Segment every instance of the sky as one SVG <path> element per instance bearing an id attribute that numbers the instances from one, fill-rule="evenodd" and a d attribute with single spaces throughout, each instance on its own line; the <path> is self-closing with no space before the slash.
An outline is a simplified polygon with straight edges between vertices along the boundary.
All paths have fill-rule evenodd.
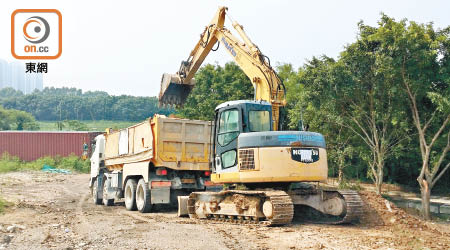
<path id="1" fill-rule="evenodd" d="M 442 0 L 419 1 L 415 0 L 380 0 L 374 1 L 352 0 L 280 1 L 254 0 L 239 1 L 223 0 L 180 0 L 148 1 L 79 0 L 75 1 L 47 0 L 19 0 L 9 1 L 3 0 L 0 4 L 0 57 L 10 62 L 16 60 L 11 56 L 10 37 L 11 13 L 17 9 L 58 9 L 62 15 L 63 50 L 60 58 L 48 61 L 48 73 L 44 75 L 44 87 L 74 87 L 84 90 L 101 90 L 115 95 L 158 96 L 162 73 L 175 73 L 198 41 L 199 35 L 215 14 L 219 6 L 227 6 L 229 15 L 243 26 L 250 39 L 256 44 L 265 55 L 269 56 L 273 65 L 290 63 L 297 69 L 314 56 L 325 55 L 336 58 L 346 45 L 355 41 L 357 34 L 357 23 L 362 20 L 367 24 L 375 26 L 382 12 L 399 20 L 405 18 L 421 23 L 433 22 L 435 28 L 443 28 L 450 25 L 450 1 Z M 222 65 L 233 60 L 222 47 L 216 52 L 211 52 L 203 64 L 209 63 Z M 224 24 L 233 31 L 230 21 Z"/>

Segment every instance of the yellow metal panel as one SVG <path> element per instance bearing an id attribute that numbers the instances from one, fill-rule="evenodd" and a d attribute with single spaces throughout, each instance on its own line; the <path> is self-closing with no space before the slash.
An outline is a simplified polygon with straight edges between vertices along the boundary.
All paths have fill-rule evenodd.
<path id="1" fill-rule="evenodd" d="M 204 148 L 204 144 L 202 143 L 185 142 L 185 156 L 183 160 L 186 161 L 193 161 L 191 162 L 204 161 L 205 159 Z"/>
<path id="2" fill-rule="evenodd" d="M 118 148 L 119 146 L 119 134 L 121 133 L 115 132 L 117 133 L 113 133 L 105 135 L 106 144 L 105 147 L 105 157 L 106 159 L 110 158 L 117 157 L 119 152 Z"/>
<path id="3" fill-rule="evenodd" d="M 130 127 L 128 130 L 128 142 L 129 154 L 134 154 L 135 152 L 134 143 L 135 139 L 134 141 L 135 133 L 135 129 L 134 127 Z"/>
<path id="4" fill-rule="evenodd" d="M 209 170 L 209 162 L 208 157 L 209 155 L 211 122 L 205 121 L 174 118 L 169 118 L 157 115 L 153 120 L 153 128 L 155 135 L 155 154 L 156 156 L 153 162 L 156 166 L 163 166 L 174 169 L 181 170 Z"/>
<path id="5" fill-rule="evenodd" d="M 259 151 L 259 161 L 258 163 L 255 158 L 255 164 L 259 165 L 260 170 L 248 171 L 243 171 L 234 173 L 212 174 L 211 180 L 216 183 L 241 183 L 264 182 L 290 182 L 313 181 L 326 181 L 328 173 L 326 150 L 319 147 L 319 161 L 312 163 L 304 163 L 292 160 L 291 157 L 290 147 L 268 147 L 266 148 L 254 148 L 255 152 Z"/>
<path id="6" fill-rule="evenodd" d="M 151 129 L 151 125 L 149 120 L 135 126 L 134 128 L 134 132 L 133 137 L 130 135 L 130 140 L 133 140 L 134 144 L 134 152 L 137 153 L 149 150 L 153 147 L 153 137 Z"/>
<path id="7" fill-rule="evenodd" d="M 148 169 L 149 161 L 145 161 L 143 162 L 138 162 L 134 163 L 124 164 L 123 169 L 123 176 L 122 180 L 124 185 L 126 183 L 124 183 L 128 176 L 141 176 L 144 178 L 145 182 L 148 182 L 149 178 L 149 173 Z"/>

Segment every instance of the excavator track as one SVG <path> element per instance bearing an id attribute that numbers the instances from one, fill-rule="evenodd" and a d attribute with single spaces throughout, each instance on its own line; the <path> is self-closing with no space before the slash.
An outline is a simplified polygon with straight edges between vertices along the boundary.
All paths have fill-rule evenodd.
<path id="1" fill-rule="evenodd" d="M 339 190 L 338 193 L 343 196 L 344 199 L 346 204 L 346 215 L 341 220 L 330 224 L 345 224 L 355 222 L 357 222 L 362 215 L 363 213 L 363 202 L 361 198 L 357 192 L 352 190 Z"/>
<path id="2" fill-rule="evenodd" d="M 268 226 L 278 226 L 291 223 L 294 215 L 294 207 L 290 197 L 285 191 L 254 191 L 233 190 L 227 191 L 220 192 L 220 195 L 230 197 L 234 195 L 241 195 L 249 197 L 258 197 L 262 203 L 265 201 L 270 201 L 271 207 L 271 215 L 268 217 L 228 214 L 215 213 L 211 214 L 202 214 L 202 218 L 196 212 L 198 208 L 198 204 L 196 204 L 197 198 L 196 193 L 191 194 L 187 202 L 189 217 L 194 218 L 201 218 L 231 223 L 248 224 L 258 224 Z M 261 210 L 258 214 L 263 214 Z M 211 195 L 218 195 L 215 193 Z"/>
<path id="3" fill-rule="evenodd" d="M 340 216 L 335 216 L 327 214 L 323 214 L 322 212 L 318 211 L 311 207 L 308 208 L 317 212 L 302 214 L 303 213 L 296 214 L 301 220 L 309 223 L 322 224 L 329 224 L 333 225 L 342 224 L 347 224 L 357 222 L 363 213 L 363 206 L 364 204 L 361 198 L 357 192 L 352 190 L 324 190 L 322 191 L 313 189 L 311 190 L 297 190 L 297 192 L 290 193 L 292 196 L 295 206 L 304 204 L 294 202 L 296 201 L 296 197 L 302 196 L 307 197 L 310 195 L 319 195 L 332 198 L 337 196 L 345 203 L 345 207 L 344 214 Z M 321 195 L 320 192 L 324 193 Z"/>
<path id="4" fill-rule="evenodd" d="M 269 199 L 272 204 L 273 214 L 271 218 L 267 218 L 267 221 L 264 222 L 265 225 L 272 226 L 290 224 L 292 221 L 294 214 L 294 207 L 292 201 L 290 197 L 286 192 L 282 191 L 274 191 L 270 192 L 267 192 L 266 195 Z"/>
<path id="5" fill-rule="evenodd" d="M 192 218 L 200 218 L 217 221 L 241 224 L 258 224 L 268 226 L 279 226 L 289 224 L 292 222 L 294 215 L 294 203 L 290 194 L 283 191 L 258 191 L 236 190 L 224 191 L 218 193 L 192 193 L 187 202 L 189 216 Z M 231 213 L 213 212 L 203 212 L 204 209 L 199 213 L 197 200 L 204 200 L 205 197 L 220 197 L 223 201 L 227 197 L 231 197 L 235 195 L 239 195 L 244 196 L 249 199 L 253 197 L 253 199 L 259 199 L 260 202 L 258 206 L 259 212 L 255 215 Z M 352 190 L 337 190 L 333 191 L 329 190 L 327 192 L 338 194 L 345 203 L 345 214 L 341 217 L 332 217 L 332 220 L 326 218 L 330 216 L 320 216 L 318 220 L 310 220 L 307 218 L 309 222 L 320 224 L 345 224 L 357 222 L 363 213 L 363 202 L 357 192 Z M 315 191 L 308 191 L 304 190 L 300 192 L 304 195 L 318 194 Z M 270 201 L 269 212 L 265 211 L 263 203 Z M 216 202 L 213 198 L 210 204 Z M 264 216 L 269 213 L 271 216 Z"/>

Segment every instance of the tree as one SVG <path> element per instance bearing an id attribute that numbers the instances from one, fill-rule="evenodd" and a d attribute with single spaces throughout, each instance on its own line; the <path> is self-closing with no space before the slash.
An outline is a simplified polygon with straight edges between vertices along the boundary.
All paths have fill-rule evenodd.
<path id="1" fill-rule="evenodd" d="M 401 87 L 409 103 L 409 111 L 412 118 L 412 122 L 417 132 L 422 162 L 417 180 L 421 190 L 422 202 L 422 214 L 425 219 L 430 219 L 430 197 L 432 188 L 450 167 L 448 152 L 450 148 L 450 133 L 449 129 L 450 115 L 450 27 L 440 30 L 435 30 L 431 24 L 419 24 L 405 19 L 398 22 L 391 18 L 383 15 L 376 33 L 372 39 L 380 43 L 380 55 L 384 64 Z"/>
<path id="2" fill-rule="evenodd" d="M 0 108 L 0 130 L 39 130 L 39 125 L 31 114 L 23 111 L 8 109 L 4 109 L 1 105 Z"/>
<path id="3" fill-rule="evenodd" d="M 87 131 L 89 130 L 88 126 L 84 123 L 81 122 L 77 120 L 66 120 L 65 119 L 64 124 L 67 124 L 67 126 L 70 130 L 77 131 Z M 62 128 L 61 129 L 62 131 Z"/>
<path id="4" fill-rule="evenodd" d="M 180 116 L 191 119 L 212 120 L 214 119 L 214 110 L 216 106 L 224 102 L 234 100 L 243 100 L 253 99 L 253 87 L 249 79 L 237 64 L 231 62 L 222 67 L 218 65 L 213 65 L 209 64 L 202 67 L 197 73 L 195 77 L 196 81 L 196 85 L 190 94 L 183 108 L 178 110 Z"/>
<path id="5" fill-rule="evenodd" d="M 31 113 L 39 120 L 55 121 L 74 120 L 98 120 L 102 119 L 113 120 L 118 120 L 141 121 L 157 113 L 166 115 L 172 113 L 173 109 L 162 108 L 158 107 L 158 101 L 156 97 L 139 97 L 123 95 L 121 96 L 110 96 L 106 92 L 96 91 L 92 92 L 90 91 L 83 93 L 80 89 L 70 88 L 55 88 L 51 87 L 40 91 L 35 91 L 30 94 L 24 95 L 20 92 L 9 88 L 0 90 L 0 102 L 5 108 L 21 110 Z"/>
<path id="6" fill-rule="evenodd" d="M 337 113 L 331 114 L 336 111 L 329 98 L 330 96 L 323 95 L 323 93 L 317 93 L 313 87 L 315 82 L 327 82 L 329 73 L 328 70 L 335 61 L 331 58 L 324 56 L 320 59 L 314 58 L 296 72 L 295 72 L 290 64 L 286 64 L 278 66 L 277 70 L 287 89 L 287 102 L 288 124 L 289 128 L 294 129 L 303 130 L 302 126 L 310 127 L 310 130 L 321 133 L 325 136 L 327 143 L 327 156 L 329 160 L 329 168 L 334 176 L 336 168 L 338 175 L 338 183 L 343 184 L 345 177 L 344 171 L 349 164 L 349 160 L 352 159 L 355 152 L 353 145 L 355 138 L 346 128 L 336 123 L 332 117 L 337 117 Z"/>

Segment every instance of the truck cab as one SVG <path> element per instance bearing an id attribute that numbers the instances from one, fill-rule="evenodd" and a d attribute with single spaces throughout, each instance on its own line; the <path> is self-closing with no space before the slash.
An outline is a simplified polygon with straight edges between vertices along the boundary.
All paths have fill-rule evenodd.
<path id="1" fill-rule="evenodd" d="M 104 156 L 105 146 L 105 136 L 103 135 L 98 135 L 94 140 L 95 143 L 92 146 L 93 150 L 91 155 L 90 162 L 91 164 L 90 183 L 89 187 L 92 187 L 92 185 L 99 174 L 100 168 L 105 166 L 104 165 L 105 155 Z"/>

